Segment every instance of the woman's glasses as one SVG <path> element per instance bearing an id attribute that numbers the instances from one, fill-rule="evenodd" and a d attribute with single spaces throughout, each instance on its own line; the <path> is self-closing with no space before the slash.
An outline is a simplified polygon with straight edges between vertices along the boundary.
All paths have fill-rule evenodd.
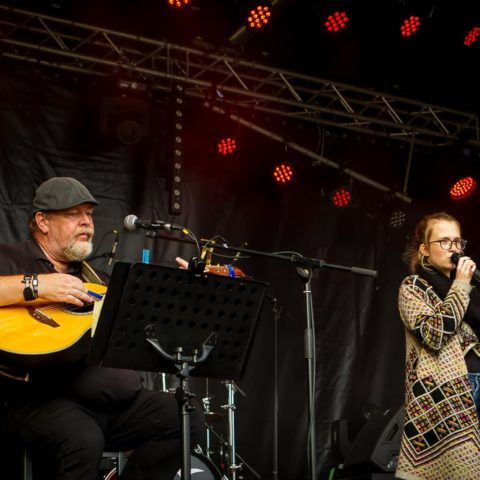
<path id="1" fill-rule="evenodd" d="M 466 246 L 467 242 L 466 240 L 462 239 L 451 240 L 449 239 L 442 239 L 434 241 L 428 242 L 429 244 L 434 243 L 439 243 L 440 247 L 445 250 L 449 250 L 451 249 L 454 244 L 458 250 L 464 250 Z"/>

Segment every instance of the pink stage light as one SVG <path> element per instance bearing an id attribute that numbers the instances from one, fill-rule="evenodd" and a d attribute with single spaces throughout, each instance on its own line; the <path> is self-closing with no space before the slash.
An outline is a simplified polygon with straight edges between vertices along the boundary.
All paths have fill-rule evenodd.
<path id="1" fill-rule="evenodd" d="M 352 195 L 350 189 L 347 187 L 339 187 L 332 193 L 331 197 L 331 201 L 334 206 L 341 208 L 347 207 L 351 203 L 352 199 Z"/>
<path id="2" fill-rule="evenodd" d="M 474 44 L 478 39 L 480 35 L 480 27 L 475 27 L 470 30 L 470 31 L 466 36 L 464 40 L 464 45 L 466 46 L 470 46 Z"/>
<path id="3" fill-rule="evenodd" d="M 247 17 L 247 26 L 253 29 L 261 29 L 265 27 L 269 23 L 271 15 L 271 8 L 267 5 L 261 4 L 249 10 Z"/>
<path id="4" fill-rule="evenodd" d="M 324 25 L 329 32 L 338 32 L 346 27 L 349 19 L 345 11 L 337 11 L 332 14 L 328 16 L 326 21 Z"/>
<path id="5" fill-rule="evenodd" d="M 413 15 L 411 15 L 411 16 L 404 20 L 400 28 L 401 33 L 402 37 L 407 38 L 411 36 L 417 32 L 421 24 L 420 19 L 420 17 Z"/>
<path id="6" fill-rule="evenodd" d="M 168 4 L 171 6 L 178 8 L 180 8 L 186 6 L 190 4 L 190 0 L 168 0 Z"/>
<path id="7" fill-rule="evenodd" d="M 231 138 L 225 138 L 220 140 L 220 141 L 217 145 L 217 149 L 220 154 L 225 156 L 231 154 L 236 150 L 237 146 L 236 140 Z"/>
<path id="8" fill-rule="evenodd" d="M 466 198 L 471 195 L 474 191 L 477 183 L 475 179 L 471 176 L 467 176 L 456 181 L 453 185 L 450 190 L 450 197 L 454 200 L 460 200 Z"/>
<path id="9" fill-rule="evenodd" d="M 277 183 L 281 184 L 285 184 L 291 182 L 293 178 L 294 172 L 293 168 L 291 164 L 287 162 L 282 162 L 274 167 L 273 174 L 274 179 Z"/>

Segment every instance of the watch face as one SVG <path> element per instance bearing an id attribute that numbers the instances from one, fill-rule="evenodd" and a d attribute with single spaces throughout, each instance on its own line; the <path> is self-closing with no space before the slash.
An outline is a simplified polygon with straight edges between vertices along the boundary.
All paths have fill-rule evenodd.
<path id="1" fill-rule="evenodd" d="M 28 301 L 34 300 L 35 298 L 35 296 L 32 288 L 28 287 L 26 287 L 23 291 L 23 295 L 25 300 Z"/>

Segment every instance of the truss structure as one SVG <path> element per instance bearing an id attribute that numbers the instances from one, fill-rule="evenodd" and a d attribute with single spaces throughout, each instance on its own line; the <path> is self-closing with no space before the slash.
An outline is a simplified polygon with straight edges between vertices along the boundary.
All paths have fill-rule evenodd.
<path id="1" fill-rule="evenodd" d="M 367 89 L 363 89 L 271 67 L 252 62 L 232 55 L 192 48 L 93 26 L 51 16 L 0 5 L 0 53 L 3 57 L 66 71 L 91 75 L 109 76 L 119 70 L 136 74 L 149 80 L 153 88 L 169 91 L 175 82 L 183 82 L 187 95 L 210 101 L 214 99 L 222 103 L 223 107 L 246 117 L 255 112 L 263 112 L 271 116 L 286 117 L 295 121 L 362 133 L 430 147 L 449 145 L 457 141 L 480 145 L 478 117 L 474 114 L 423 103 Z"/>
<path id="2" fill-rule="evenodd" d="M 0 42 L 2 56 L 70 71 L 109 76 L 115 68 L 135 71 L 151 79 L 155 88 L 169 89 L 173 80 L 184 82 L 187 87 L 187 94 L 208 98 L 215 92 L 228 104 L 233 104 L 237 110 L 260 111 L 293 119 L 300 122 L 314 123 L 431 146 L 444 145 L 460 139 L 480 144 L 478 117 L 473 114 L 418 102 L 372 90 L 358 88 L 251 62 L 232 56 L 209 52 L 57 18 L 0 5 Z"/>

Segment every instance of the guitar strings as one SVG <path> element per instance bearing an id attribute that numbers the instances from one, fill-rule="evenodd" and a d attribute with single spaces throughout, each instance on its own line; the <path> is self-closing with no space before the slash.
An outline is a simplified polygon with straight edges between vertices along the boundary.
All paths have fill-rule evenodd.
<path id="1" fill-rule="evenodd" d="M 85 308 L 86 305 L 81 306 L 77 306 L 72 304 L 67 304 L 63 303 L 65 304 L 52 305 L 48 305 L 44 307 L 39 307 L 34 309 L 43 313 L 49 312 L 53 312 L 65 310 L 65 305 L 69 305 L 67 311 L 71 311 L 74 312 L 79 310 L 83 308 Z M 88 312 L 84 312 L 87 313 L 91 313 L 90 311 Z M 99 301 L 95 299 L 94 301 Z M 92 305 L 93 308 L 93 302 L 91 305 Z"/>

